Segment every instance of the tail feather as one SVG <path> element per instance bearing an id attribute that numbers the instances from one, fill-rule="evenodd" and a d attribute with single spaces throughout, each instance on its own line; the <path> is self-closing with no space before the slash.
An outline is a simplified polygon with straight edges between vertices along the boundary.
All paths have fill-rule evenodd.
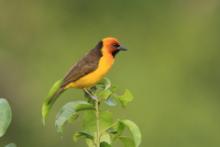
<path id="1" fill-rule="evenodd" d="M 63 80 L 60 80 L 56 82 L 55 83 L 50 90 L 47 97 L 46 98 L 42 106 L 42 119 L 44 126 L 45 124 L 45 122 L 49 112 L 55 102 L 60 95 L 65 91 L 64 88 L 61 87 L 61 86 L 63 82 Z"/>

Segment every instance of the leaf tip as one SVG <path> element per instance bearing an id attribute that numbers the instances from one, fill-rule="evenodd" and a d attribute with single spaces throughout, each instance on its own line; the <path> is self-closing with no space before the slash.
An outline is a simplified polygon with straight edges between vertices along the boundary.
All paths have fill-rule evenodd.
<path id="1" fill-rule="evenodd" d="M 48 115 L 49 107 L 47 104 L 48 103 L 44 103 L 42 107 L 42 122 L 44 126 L 45 126 L 47 115 Z"/>

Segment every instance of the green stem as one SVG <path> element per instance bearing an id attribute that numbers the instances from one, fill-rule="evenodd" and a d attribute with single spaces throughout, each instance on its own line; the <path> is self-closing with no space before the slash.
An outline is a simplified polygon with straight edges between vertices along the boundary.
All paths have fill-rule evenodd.
<path id="1" fill-rule="evenodd" d="M 100 140 L 101 136 L 100 129 L 100 119 L 99 104 L 99 100 L 96 95 L 95 95 L 89 91 L 89 90 L 85 88 L 84 90 L 94 101 L 95 99 L 95 103 L 96 117 L 96 137 L 94 141 L 96 147 L 100 147 Z"/>
<path id="2" fill-rule="evenodd" d="M 96 147 L 100 147 L 100 123 L 99 108 L 99 103 L 98 98 L 95 102 L 96 114 L 96 133 L 97 131 L 96 136 Z"/>

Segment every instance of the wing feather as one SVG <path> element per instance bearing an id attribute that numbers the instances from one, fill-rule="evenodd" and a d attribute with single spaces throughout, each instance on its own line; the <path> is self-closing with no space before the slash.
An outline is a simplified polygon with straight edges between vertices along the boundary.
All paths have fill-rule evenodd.
<path id="1" fill-rule="evenodd" d="M 98 66 L 100 58 L 102 57 L 102 53 L 101 50 L 102 46 L 102 42 L 99 42 L 95 48 L 93 49 L 85 56 L 74 65 L 66 75 L 64 78 L 64 79 L 63 83 L 61 87 L 64 87 L 70 83 L 76 81 L 82 77 L 96 70 Z"/>

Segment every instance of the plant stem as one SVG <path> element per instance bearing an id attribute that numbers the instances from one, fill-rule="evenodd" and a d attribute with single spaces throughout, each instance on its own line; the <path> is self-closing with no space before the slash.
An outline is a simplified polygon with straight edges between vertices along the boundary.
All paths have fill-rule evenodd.
<path id="1" fill-rule="evenodd" d="M 92 93 L 87 89 L 85 87 L 84 91 L 94 100 L 95 100 L 95 104 L 96 116 L 96 139 L 94 141 L 96 147 L 100 147 L 100 140 L 101 136 L 100 129 L 100 120 L 99 105 L 99 99 Z"/>
<path id="2" fill-rule="evenodd" d="M 97 131 L 96 136 L 96 147 L 100 147 L 100 123 L 99 108 L 99 101 L 97 98 L 95 101 L 96 115 L 96 133 Z"/>

